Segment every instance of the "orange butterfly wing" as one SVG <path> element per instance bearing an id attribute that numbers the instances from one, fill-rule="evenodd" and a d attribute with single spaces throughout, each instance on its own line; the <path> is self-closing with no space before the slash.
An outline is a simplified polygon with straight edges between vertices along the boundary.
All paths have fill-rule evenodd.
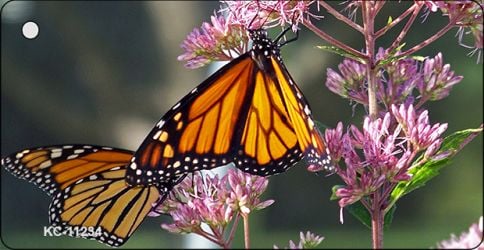
<path id="1" fill-rule="evenodd" d="M 256 73 L 254 97 L 248 114 L 242 139 L 243 150 L 239 150 L 239 155 L 244 155 L 249 157 L 240 158 L 235 162 L 238 167 L 250 173 L 260 175 L 269 175 L 284 171 L 303 157 L 307 157 L 308 163 L 321 164 L 330 170 L 330 161 L 319 130 L 315 127 L 308 103 L 290 76 L 279 58 L 274 56 L 258 60 L 264 60 L 264 70 Z"/>
<path id="2" fill-rule="evenodd" d="M 97 240 L 111 246 L 120 246 L 132 235 L 151 209 L 153 204 L 161 200 L 160 192 L 156 186 L 142 187 L 134 187 L 127 185 L 125 178 L 127 165 L 133 154 L 131 151 L 90 145 L 61 145 L 55 146 L 27 149 L 3 158 L 2 165 L 15 176 L 33 183 L 54 197 L 49 209 L 49 219 L 51 224 L 60 228 L 59 232 L 71 236 Z"/>
<path id="3" fill-rule="evenodd" d="M 308 156 L 308 162 L 323 165 L 326 169 L 330 169 L 329 160 L 321 134 L 315 126 L 306 101 L 290 76 L 279 57 L 278 46 L 268 39 L 261 33 L 256 33 L 253 49 L 230 62 L 215 73 L 193 90 L 164 115 L 136 152 L 128 168 L 126 179 L 131 185 L 158 185 L 184 173 L 213 168 L 234 162 L 238 168 L 250 173 L 260 175 L 269 175 L 282 172 L 297 162 L 304 156 Z"/>
<path id="4" fill-rule="evenodd" d="M 51 195 L 81 179 L 96 173 L 109 169 L 126 165 L 133 155 L 132 151 L 89 145 L 59 145 L 54 146 L 26 149 L 6 157 L 2 159 L 2 165 L 15 176 L 33 183 Z"/>
<path id="5" fill-rule="evenodd" d="M 226 65 L 194 89 L 163 116 L 156 126 L 149 134 L 135 154 L 127 171 L 127 182 L 133 185 L 143 185 L 152 183 L 158 185 L 184 173 L 204 169 L 208 169 L 227 164 L 233 161 L 233 156 L 236 150 L 233 146 L 236 141 L 235 136 L 243 123 L 244 115 L 247 111 L 249 105 L 251 88 L 250 81 L 254 68 L 254 63 L 247 53 Z"/>
<path id="6" fill-rule="evenodd" d="M 296 134 L 299 146 L 303 153 L 306 157 L 309 164 L 315 164 L 323 166 L 324 169 L 329 172 L 334 172 L 334 167 L 331 163 L 331 158 L 322 138 L 322 134 L 316 126 L 313 118 L 311 114 L 311 110 L 309 104 L 296 84 L 288 72 L 281 60 L 273 57 L 271 60 L 277 78 L 283 94 L 286 106 Z"/>
<path id="7" fill-rule="evenodd" d="M 62 231 L 67 235 L 71 236 L 97 240 L 105 244 L 112 246 L 119 246 L 125 243 L 138 227 L 150 211 L 153 205 L 160 201 L 160 193 L 157 187 L 153 186 L 141 187 L 133 187 L 126 184 L 125 180 L 126 164 L 123 168 L 117 167 L 93 174 L 83 179 L 79 179 L 75 184 L 67 187 L 56 195 L 50 205 L 49 210 L 49 215 L 50 223 L 54 226 L 60 226 Z M 82 235 L 78 232 L 84 232 Z"/>

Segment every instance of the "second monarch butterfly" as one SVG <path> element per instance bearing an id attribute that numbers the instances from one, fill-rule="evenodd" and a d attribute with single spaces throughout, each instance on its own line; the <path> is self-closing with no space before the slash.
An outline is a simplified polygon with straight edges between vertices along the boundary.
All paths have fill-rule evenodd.
<path id="1" fill-rule="evenodd" d="M 283 33 L 274 42 L 269 39 L 265 30 L 252 30 L 249 35 L 253 41 L 253 48 L 223 67 L 193 90 L 164 115 L 136 152 L 88 145 L 65 145 L 23 150 L 2 159 L 2 165 L 16 176 L 34 183 L 54 197 L 49 210 L 49 222 L 62 228 L 91 227 L 99 229 L 99 233 L 83 235 L 70 235 L 97 240 L 112 246 L 119 246 L 125 243 L 146 216 L 154 203 L 161 202 L 168 193 L 187 173 L 203 169 L 209 169 L 232 162 L 244 171 L 259 175 L 270 175 L 282 172 L 304 157 L 312 164 L 318 164 L 331 171 L 330 159 L 320 133 L 314 123 L 308 103 L 283 64 L 279 54 L 280 46 L 278 42 Z"/>
<path id="2" fill-rule="evenodd" d="M 319 130 L 315 125 L 308 103 L 285 67 L 280 56 L 280 47 L 287 42 L 277 43 L 289 27 L 273 41 L 267 37 L 267 33 L 264 29 L 249 30 L 249 36 L 253 42 L 252 49 L 221 68 L 184 97 L 165 114 L 145 139 L 131 160 L 126 177 L 127 182 L 132 185 L 142 185 L 162 183 L 178 175 L 203 169 L 210 169 L 233 162 L 238 168 L 249 173 L 264 176 L 282 172 L 306 156 L 309 164 L 317 164 L 329 171 L 333 171 L 328 153 Z"/>
<path id="3" fill-rule="evenodd" d="M 33 183 L 51 195 L 53 199 L 49 207 L 49 220 L 52 226 L 58 227 L 58 231 L 70 236 L 94 239 L 111 246 L 121 246 L 131 236 L 144 219 L 154 204 L 162 201 L 171 188 L 184 178 L 183 176 L 171 183 L 165 183 L 165 189 L 160 189 L 155 186 L 147 186 L 131 187 L 125 182 L 126 168 L 134 152 L 126 150 L 89 145 L 59 145 L 54 146 L 26 149 L 3 158 L 1 162 L 5 169 L 17 177 Z"/>

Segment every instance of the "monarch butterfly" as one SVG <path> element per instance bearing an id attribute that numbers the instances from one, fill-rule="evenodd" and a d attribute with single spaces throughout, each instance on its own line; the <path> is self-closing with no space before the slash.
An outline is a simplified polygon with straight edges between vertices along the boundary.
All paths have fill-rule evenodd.
<path id="1" fill-rule="evenodd" d="M 182 177 L 171 184 L 165 183 L 165 189 L 160 189 L 155 186 L 143 186 L 131 187 L 125 182 L 126 168 L 134 152 L 126 150 L 89 145 L 61 145 L 55 146 L 27 149 L 3 158 L 1 164 L 15 176 L 33 183 L 54 197 L 49 208 L 49 219 L 52 226 L 61 227 L 59 231 L 71 236 L 95 239 L 111 246 L 121 246 L 131 236 L 149 212 L 154 204 L 161 202 L 164 197 L 159 194 L 168 193 L 168 187 L 174 186 Z"/>
<path id="2" fill-rule="evenodd" d="M 331 172 L 330 158 L 320 133 L 314 123 L 308 103 L 283 64 L 279 51 L 281 46 L 289 41 L 279 44 L 279 40 L 289 28 L 283 32 L 273 41 L 268 38 L 265 29 L 248 30 L 253 45 L 251 50 L 231 61 L 195 88 L 171 108 L 160 120 L 145 139 L 131 160 L 126 177 L 127 182 L 132 185 L 144 185 L 163 182 L 181 174 L 202 169 L 208 169 L 234 162 L 237 167 L 248 173 L 264 176 L 282 172 L 306 156 L 309 163 L 321 165 L 325 169 Z"/>
<path id="3" fill-rule="evenodd" d="M 308 103 L 286 69 L 279 55 L 280 46 L 278 42 L 283 33 L 274 42 L 269 39 L 265 30 L 252 30 L 249 35 L 253 41 L 253 48 L 224 66 L 184 97 L 167 112 L 149 134 L 136 152 L 89 145 L 65 145 L 23 150 L 2 159 L 2 165 L 16 176 L 34 183 L 54 197 L 49 209 L 50 222 L 65 229 L 72 227 L 92 227 L 100 229 L 100 233 L 93 235 L 71 235 L 100 241 L 111 246 L 120 246 L 131 236 L 155 203 L 161 202 L 168 193 L 187 173 L 203 169 L 209 169 L 232 162 L 243 171 L 264 176 L 282 172 L 306 156 L 310 164 L 318 164 L 331 171 L 330 159 L 320 133 L 315 126 Z"/>

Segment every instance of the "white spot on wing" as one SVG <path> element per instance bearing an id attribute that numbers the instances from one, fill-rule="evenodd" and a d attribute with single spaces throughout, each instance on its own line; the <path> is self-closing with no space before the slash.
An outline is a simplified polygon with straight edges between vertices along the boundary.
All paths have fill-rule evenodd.
<path id="1" fill-rule="evenodd" d="M 63 154 L 60 152 L 54 152 L 52 153 L 51 154 L 51 158 L 56 158 L 61 156 Z"/>
<path id="2" fill-rule="evenodd" d="M 78 154 L 82 153 L 86 150 L 82 149 L 77 149 L 73 151 L 75 152 L 73 153 Z"/>
<path id="3" fill-rule="evenodd" d="M 310 109 L 309 109 L 308 105 L 305 105 L 304 109 L 304 113 L 305 111 L 306 115 L 310 115 L 311 113 Z"/>
<path id="4" fill-rule="evenodd" d="M 152 138 L 153 140 L 157 140 L 161 134 L 161 130 L 158 130 Z"/>
<path id="5" fill-rule="evenodd" d="M 44 169 L 42 168 L 46 168 L 52 165 L 52 161 L 51 160 L 47 160 L 49 161 L 46 161 L 39 165 L 39 168 Z"/>
<path id="6" fill-rule="evenodd" d="M 157 124 L 156 126 L 159 128 L 161 128 L 164 124 L 165 122 L 162 118 Z"/>
<path id="7" fill-rule="evenodd" d="M 67 158 L 68 160 L 73 159 L 78 157 L 78 155 L 76 154 L 71 154 L 73 155 L 69 155 Z"/>
<path id="8" fill-rule="evenodd" d="M 180 102 L 179 102 L 173 106 L 172 109 L 173 110 L 178 109 L 176 108 L 180 107 Z"/>

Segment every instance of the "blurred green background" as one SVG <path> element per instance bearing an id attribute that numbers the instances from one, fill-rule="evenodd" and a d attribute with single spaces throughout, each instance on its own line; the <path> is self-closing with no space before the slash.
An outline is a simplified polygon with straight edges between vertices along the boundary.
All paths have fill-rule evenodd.
<path id="1" fill-rule="evenodd" d="M 19 150 L 36 146 L 72 143 L 106 145 L 135 150 L 163 113 L 185 94 L 208 76 L 207 68 L 188 70 L 175 58 L 183 52 L 178 46 L 192 29 L 201 25 L 219 7 L 219 2 L 197 2 L 193 1 L 101 2 L 14 1 L 3 6 L 1 20 L 1 157 Z M 423 188 L 402 199 L 398 204 L 393 224 L 385 233 L 385 247 L 427 248 L 455 233 L 463 232 L 482 215 L 483 193 L 482 134 L 468 145 L 442 173 Z M 324 248 L 370 248 L 370 231 L 345 212 L 345 224 L 339 224 L 339 208 L 336 202 L 329 202 L 331 186 L 342 183 L 335 175 L 327 178 L 309 173 L 302 164 L 285 173 L 270 178 L 269 188 L 264 197 L 277 200 L 275 204 L 251 217 L 252 247 L 287 246 L 289 239 L 298 240 L 300 231 L 310 230 L 326 238 L 320 246 Z M 43 227 L 48 225 L 47 212 L 50 198 L 31 184 L 16 179 L 2 169 L 1 174 L 1 234 L 4 245 L 14 248 L 107 248 L 98 242 L 66 237 L 42 237 Z M 342 58 L 314 48 L 325 43 L 302 27 L 299 40 L 284 47 L 282 53 L 286 66 L 310 102 L 316 119 L 333 128 L 338 121 L 360 123 L 364 112 L 360 106 L 354 112 L 347 101 L 329 92 L 325 87 L 326 67 L 336 68 Z M 439 40 L 418 53 L 424 56 L 434 56 L 441 50 L 444 55 L 444 61 L 451 64 L 456 74 L 464 76 L 464 80 L 455 87 L 447 99 L 427 104 L 433 122 L 449 123 L 448 132 L 477 127 L 482 123 L 482 92 L 483 80 L 482 65 L 466 55 L 469 50 L 458 45 L 454 29 Z M 160 223 L 169 220 L 165 217 L 147 218 L 124 247 L 129 248 L 178 248 L 198 245 L 185 237 L 161 230 Z M 363 46 L 361 36 L 329 16 L 315 23 L 330 34 L 361 51 Z M 435 12 L 422 24 L 420 17 L 415 23 L 406 41 L 408 47 L 420 42 L 444 25 L 445 19 Z M 36 39 L 28 40 L 21 35 L 22 25 L 31 19 L 39 25 L 40 33 Z M 391 16 L 396 17 L 409 3 L 392 3 L 385 6 L 379 27 Z M 388 46 L 403 25 L 399 25 L 380 41 L 379 46 Z M 240 228 L 234 247 L 243 247 Z M 345 6 L 332 3 L 339 10 Z"/>

